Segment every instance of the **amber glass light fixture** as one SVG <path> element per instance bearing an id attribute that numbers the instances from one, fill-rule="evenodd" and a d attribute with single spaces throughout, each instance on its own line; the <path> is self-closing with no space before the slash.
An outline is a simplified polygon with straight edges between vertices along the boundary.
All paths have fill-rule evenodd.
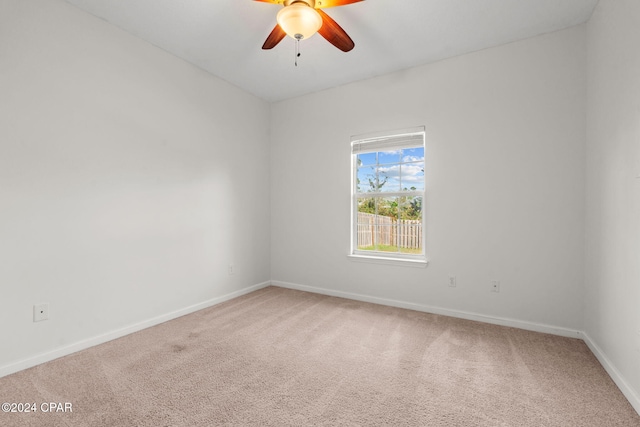
<path id="1" fill-rule="evenodd" d="M 319 13 L 312 7 L 304 1 L 294 1 L 289 5 L 280 10 L 277 16 L 277 20 L 278 24 L 287 35 L 297 40 L 307 39 L 312 36 L 321 28 L 323 21 Z"/>

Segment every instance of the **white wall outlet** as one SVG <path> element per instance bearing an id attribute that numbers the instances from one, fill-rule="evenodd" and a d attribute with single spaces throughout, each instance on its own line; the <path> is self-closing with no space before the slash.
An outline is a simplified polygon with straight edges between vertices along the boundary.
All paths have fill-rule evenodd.
<path id="1" fill-rule="evenodd" d="M 229 264 L 228 269 L 228 273 L 229 275 L 233 275 L 234 273 L 234 266 L 233 264 Z"/>
<path id="2" fill-rule="evenodd" d="M 47 303 L 43 303 L 41 304 L 37 304 L 33 306 L 33 321 L 36 322 L 47 320 L 49 319 L 49 304 Z"/>
<path id="3" fill-rule="evenodd" d="M 456 287 L 457 283 L 457 279 L 456 276 L 449 276 L 448 285 L 450 287 Z"/>
<path id="4" fill-rule="evenodd" d="M 498 293 L 500 292 L 500 282 L 498 281 L 492 281 L 491 284 L 491 292 Z"/>

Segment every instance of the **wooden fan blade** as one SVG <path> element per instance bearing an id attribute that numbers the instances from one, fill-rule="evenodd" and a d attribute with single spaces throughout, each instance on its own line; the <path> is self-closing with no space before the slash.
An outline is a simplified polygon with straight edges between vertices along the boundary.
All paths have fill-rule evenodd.
<path id="1" fill-rule="evenodd" d="M 287 34 L 282 30 L 280 26 L 276 24 L 275 28 L 272 31 L 267 38 L 262 47 L 262 49 L 271 49 L 277 45 Z"/>
<path id="2" fill-rule="evenodd" d="M 316 9 L 320 9 L 333 7 L 342 6 L 363 1 L 364 0 L 316 0 L 315 7 Z M 258 1 L 269 1 L 267 0 L 255 0 Z"/>
<path id="3" fill-rule="evenodd" d="M 254 1 L 270 3 L 275 4 L 283 4 L 284 0 L 254 0 Z"/>
<path id="4" fill-rule="evenodd" d="M 355 45 L 353 41 L 343 29 L 331 18 L 327 14 L 321 10 L 316 10 L 322 18 L 323 24 L 318 33 L 337 48 L 345 52 L 347 52 L 353 49 Z"/>

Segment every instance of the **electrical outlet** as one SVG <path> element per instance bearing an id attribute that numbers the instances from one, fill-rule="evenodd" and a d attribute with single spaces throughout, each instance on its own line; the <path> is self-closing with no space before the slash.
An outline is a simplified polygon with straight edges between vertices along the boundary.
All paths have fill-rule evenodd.
<path id="1" fill-rule="evenodd" d="M 33 321 L 36 322 L 47 320 L 48 320 L 49 316 L 49 304 L 47 303 L 41 303 L 43 304 L 38 304 L 33 306 Z"/>
<path id="2" fill-rule="evenodd" d="M 491 284 L 491 292 L 498 293 L 500 292 L 500 282 L 498 281 L 492 281 Z"/>
<path id="3" fill-rule="evenodd" d="M 233 275 L 234 273 L 234 266 L 233 264 L 229 264 L 228 269 L 228 273 L 229 275 Z"/>
<path id="4" fill-rule="evenodd" d="M 456 276 L 449 276 L 448 286 L 451 287 L 456 287 L 457 283 L 457 281 Z"/>

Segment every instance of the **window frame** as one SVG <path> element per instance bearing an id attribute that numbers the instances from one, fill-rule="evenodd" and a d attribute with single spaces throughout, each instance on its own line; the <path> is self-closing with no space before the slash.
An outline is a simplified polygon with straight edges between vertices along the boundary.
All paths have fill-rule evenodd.
<path id="1" fill-rule="evenodd" d="M 391 149 L 415 148 L 420 147 L 426 151 L 426 135 L 424 126 L 405 129 L 351 136 L 350 152 L 351 156 L 351 206 L 350 245 L 349 256 L 352 260 L 397 265 L 402 265 L 418 267 L 425 267 L 428 263 L 426 252 L 426 230 L 425 223 L 426 213 L 425 206 L 426 184 L 426 172 L 423 176 L 422 190 L 392 191 L 358 192 L 358 154 L 380 152 Z M 422 198 L 421 219 L 422 228 L 421 243 L 422 252 L 418 254 L 364 250 L 358 250 L 358 199 L 364 196 L 385 198 L 410 196 Z M 422 162 L 426 170 L 426 154 Z M 416 145 L 418 136 L 421 140 L 420 144 Z M 400 166 L 404 163 L 399 159 L 398 165 Z M 380 164 L 376 162 L 376 167 Z"/>

